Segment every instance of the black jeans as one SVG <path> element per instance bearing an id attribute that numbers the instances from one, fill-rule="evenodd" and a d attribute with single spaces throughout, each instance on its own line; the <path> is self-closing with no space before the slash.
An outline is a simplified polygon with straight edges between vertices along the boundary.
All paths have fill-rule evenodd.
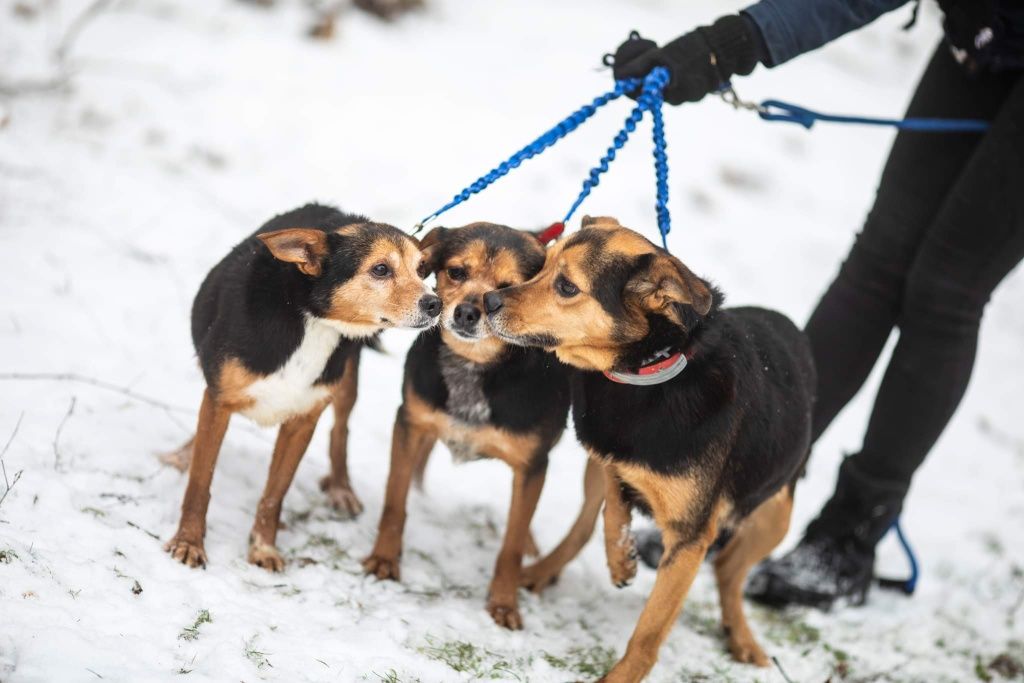
<path id="1" fill-rule="evenodd" d="M 1024 256 L 1024 80 L 1020 71 L 969 77 L 941 45 L 931 60 L 906 115 L 992 120 L 992 128 L 986 134 L 899 133 L 891 150 L 872 209 L 843 266 L 806 325 L 819 373 L 818 401 L 814 417 L 815 440 L 864 383 L 895 326 L 900 336 L 878 392 L 860 453 L 853 455 L 851 464 L 866 477 L 907 485 L 950 419 L 965 392 L 974 364 L 980 320 L 992 290 Z"/>

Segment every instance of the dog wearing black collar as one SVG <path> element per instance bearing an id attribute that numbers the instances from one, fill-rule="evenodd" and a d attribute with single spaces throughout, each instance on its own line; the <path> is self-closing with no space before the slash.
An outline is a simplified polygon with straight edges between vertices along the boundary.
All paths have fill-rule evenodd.
<path id="1" fill-rule="evenodd" d="M 395 421 L 385 503 L 375 547 L 364 563 L 364 571 L 381 579 L 398 580 L 407 497 L 411 482 L 420 476 L 436 441 L 442 441 L 459 463 L 487 457 L 502 460 L 513 469 L 513 489 L 506 533 L 490 587 L 487 609 L 497 624 L 510 629 L 523 628 L 517 600 L 523 554 L 533 546 L 529 528 L 544 482 L 549 453 L 564 431 L 569 409 L 569 369 L 544 350 L 510 345 L 491 334 L 484 320 L 483 301 L 485 293 L 521 284 L 541 270 L 546 252 L 532 233 L 487 223 L 476 223 L 460 228 L 435 228 L 421 242 L 426 270 L 437 274 L 437 291 L 443 304 L 440 328 L 420 334 L 406 357 L 402 404 Z"/>
<path id="2" fill-rule="evenodd" d="M 614 584 L 625 585 L 635 574 L 635 546 L 628 531 L 633 507 L 651 515 L 663 534 L 665 549 L 654 587 L 624 655 L 607 676 L 607 681 L 640 681 L 654 666 L 659 648 L 674 623 L 700 563 L 720 534 L 729 538 L 714 560 L 724 625 L 730 651 L 737 660 L 767 667 L 769 660 L 752 635 L 742 609 L 742 588 L 748 572 L 782 540 L 788 528 L 795 484 L 809 453 L 815 373 L 807 339 L 784 315 L 758 307 L 722 308 L 723 295 L 673 256 L 611 218 L 583 218 L 583 228 L 549 249 L 543 270 L 526 283 L 486 294 L 484 304 L 490 328 L 503 341 L 551 349 L 560 360 L 579 369 L 572 379 L 573 417 L 577 435 L 589 454 L 584 507 L 571 534 L 552 555 L 524 572 L 524 583 L 541 589 L 590 536 L 603 498 L 606 551 Z"/>

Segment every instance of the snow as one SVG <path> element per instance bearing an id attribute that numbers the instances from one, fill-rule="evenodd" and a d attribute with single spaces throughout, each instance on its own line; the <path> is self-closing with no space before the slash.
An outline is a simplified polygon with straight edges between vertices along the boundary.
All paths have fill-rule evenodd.
<path id="1" fill-rule="evenodd" d="M 366 510 L 355 522 L 333 514 L 316 482 L 326 470 L 328 425 L 321 425 L 286 500 L 279 545 L 291 564 L 278 576 L 245 563 L 246 537 L 269 463 L 273 432 L 236 416 L 221 453 L 210 506 L 206 572 L 174 564 L 161 548 L 175 530 L 185 477 L 155 458 L 190 436 L 203 385 L 187 333 L 189 306 L 204 273 L 241 237 L 278 212 L 317 198 L 406 228 L 567 113 L 609 86 L 609 74 L 593 68 L 632 28 L 663 41 L 739 6 L 737 2 L 587 0 L 496 2 L 427 0 L 427 9 L 389 26 L 353 10 L 343 12 L 333 41 L 309 39 L 310 3 L 281 0 L 272 8 L 232 1 L 123 0 L 94 15 L 68 47 L 69 86 L 0 98 L 0 351 L 0 447 L 18 427 L 3 457 L 8 476 L 23 475 L 0 506 L 0 681 L 140 681 L 563 680 L 588 677 L 623 650 L 654 579 L 647 569 L 623 591 L 610 586 L 600 543 L 592 543 L 548 593 L 520 597 L 527 630 L 509 634 L 493 625 L 483 606 L 507 508 L 511 476 L 500 462 L 454 466 L 442 446 L 434 452 L 424 493 L 411 496 L 401 585 L 362 577 L 359 561 L 370 550 L 379 517 L 407 332 L 386 333 L 387 353 L 364 355 L 359 398 L 351 422 L 351 473 Z M 864 609 L 770 612 L 749 606 L 753 628 L 793 681 L 958 681 L 972 678 L 1000 653 L 1024 659 L 1024 436 L 1020 392 L 1024 279 L 1018 271 L 995 293 L 984 325 L 975 377 L 957 416 L 914 482 L 903 523 L 923 562 L 923 577 L 914 599 L 875 590 Z M 666 112 L 674 225 L 669 245 L 692 269 L 715 278 L 733 302 L 772 305 L 802 323 L 835 270 L 865 214 L 892 134 L 884 131 L 821 126 L 813 131 L 764 122 L 712 100 Z M 898 115 L 938 36 L 936 10 L 926 2 L 916 28 L 900 33 L 909 8 L 810 56 L 736 82 L 744 98 L 778 97 L 829 111 Z M 536 228 L 559 218 L 626 115 L 626 104 L 616 102 L 567 140 L 442 219 L 449 226 L 483 219 Z M 781 673 L 731 663 L 719 633 L 713 579 L 702 571 L 649 680 L 782 681 Z M 0 85 L 40 83 L 56 73 L 52 52 L 89 1 L 6 0 L 0 4 Z M 653 184 L 647 128 L 642 128 L 583 207 L 654 235 Z M 819 444 L 799 493 L 789 546 L 830 492 L 841 453 L 858 447 L 878 373 Z M 584 454 L 568 432 L 556 450 L 533 528 L 542 549 L 550 549 L 570 525 L 580 500 Z M 9 373 L 73 373 L 131 391 L 74 380 L 13 379 Z M 898 574 L 905 566 L 893 538 L 882 545 L 881 570 Z M 14 12 L 18 3 L 39 10 L 29 19 Z"/>

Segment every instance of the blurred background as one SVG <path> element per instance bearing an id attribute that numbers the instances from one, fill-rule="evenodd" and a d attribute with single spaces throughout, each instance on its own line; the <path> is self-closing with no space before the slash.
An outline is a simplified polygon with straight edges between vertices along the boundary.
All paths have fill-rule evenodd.
<path id="1" fill-rule="evenodd" d="M 507 507 L 510 474 L 499 462 L 456 467 L 438 446 L 422 494 L 412 496 L 401 585 L 363 579 L 358 562 L 370 549 L 380 511 L 392 423 L 409 332 L 387 332 L 384 354 L 365 354 L 351 431 L 350 468 L 366 511 L 356 522 L 336 519 L 316 485 L 326 466 L 327 426 L 321 425 L 284 506 L 288 527 L 278 539 L 291 564 L 279 577 L 245 564 L 246 533 L 269 463 L 273 433 L 236 418 L 228 435 L 214 482 L 205 573 L 173 564 L 160 547 L 174 529 L 185 477 L 155 459 L 190 436 L 203 386 L 187 330 L 191 300 L 204 274 L 229 248 L 273 215 L 315 199 L 407 229 L 504 158 L 612 84 L 600 60 L 634 29 L 662 43 L 744 4 L 722 0 L 533 0 L 474 2 L 467 0 L 206 0 L 0 0 L 0 462 L 0 604 L 0 681 L 94 680 L 560 680 L 595 677 L 622 652 L 654 577 L 648 570 L 621 592 L 609 586 L 600 545 L 593 543 L 546 595 L 522 597 L 526 631 L 511 634 L 495 628 L 482 606 Z M 875 591 L 867 608 L 827 613 L 750 609 L 753 628 L 793 681 L 953 681 L 1020 677 L 1024 648 L 1024 431 L 1021 394 L 1024 279 L 1018 271 L 1005 282 L 989 305 L 973 384 L 953 423 L 914 481 L 903 524 L 923 563 L 923 578 L 913 599 Z M 869 206 L 892 133 L 873 129 L 770 124 L 712 99 L 665 111 L 669 149 L 673 253 L 724 289 L 730 302 L 779 308 L 802 324 L 839 265 Z M 909 6 L 824 49 L 734 83 L 748 100 L 775 97 L 825 111 L 897 117 L 940 36 L 938 9 L 926 0 L 916 26 L 904 32 Z M 628 103 L 616 101 L 569 138 L 437 221 L 452 226 L 483 219 L 535 230 L 561 218 L 629 111 Z M 735 665 L 723 650 L 712 577 L 702 572 L 650 680 L 783 681 L 782 672 Z M 650 129 L 643 124 L 578 214 L 610 215 L 656 239 Z M 830 492 L 840 457 L 859 447 L 876 376 L 819 443 L 801 486 L 788 547 Z M 553 459 L 533 530 L 543 551 L 559 540 L 578 510 L 584 454 L 568 430 Z M 900 574 L 905 561 L 891 538 L 882 545 L 880 570 Z"/>

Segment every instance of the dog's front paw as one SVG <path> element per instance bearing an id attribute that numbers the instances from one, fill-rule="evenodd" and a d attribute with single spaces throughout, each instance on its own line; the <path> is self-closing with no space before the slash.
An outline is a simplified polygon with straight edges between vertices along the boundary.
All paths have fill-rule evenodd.
<path id="1" fill-rule="evenodd" d="M 249 548 L 248 557 L 248 562 L 272 572 L 279 572 L 283 571 L 286 563 L 279 551 L 272 545 L 264 543 L 252 543 Z"/>
<path id="2" fill-rule="evenodd" d="M 335 484 L 330 476 L 324 476 L 320 482 L 320 489 L 326 493 L 328 499 L 334 509 L 347 519 L 353 519 L 359 516 L 364 509 L 362 504 L 350 486 Z"/>
<path id="3" fill-rule="evenodd" d="M 521 572 L 520 586 L 538 595 L 548 587 L 558 582 L 560 573 L 556 571 L 552 572 L 543 567 L 541 563 L 537 563 L 523 568 Z"/>
<path id="4" fill-rule="evenodd" d="M 612 582 L 618 588 L 623 588 L 631 583 L 636 574 L 638 553 L 635 538 L 626 525 L 621 531 L 621 535 L 614 547 L 610 549 L 607 558 Z"/>
<path id="5" fill-rule="evenodd" d="M 522 630 L 523 626 L 523 621 L 515 601 L 507 602 L 509 601 L 489 600 L 487 607 L 488 611 L 497 625 L 510 630 Z"/>
<path id="6" fill-rule="evenodd" d="M 201 567 L 205 568 L 207 559 L 202 541 L 188 540 L 177 535 L 165 544 L 164 549 L 176 560 L 192 568 Z"/>
<path id="7" fill-rule="evenodd" d="M 375 576 L 381 580 L 387 580 L 400 581 L 400 575 L 399 562 L 398 558 L 392 558 L 376 555 L 372 555 L 363 560 L 362 564 L 365 574 Z"/>

